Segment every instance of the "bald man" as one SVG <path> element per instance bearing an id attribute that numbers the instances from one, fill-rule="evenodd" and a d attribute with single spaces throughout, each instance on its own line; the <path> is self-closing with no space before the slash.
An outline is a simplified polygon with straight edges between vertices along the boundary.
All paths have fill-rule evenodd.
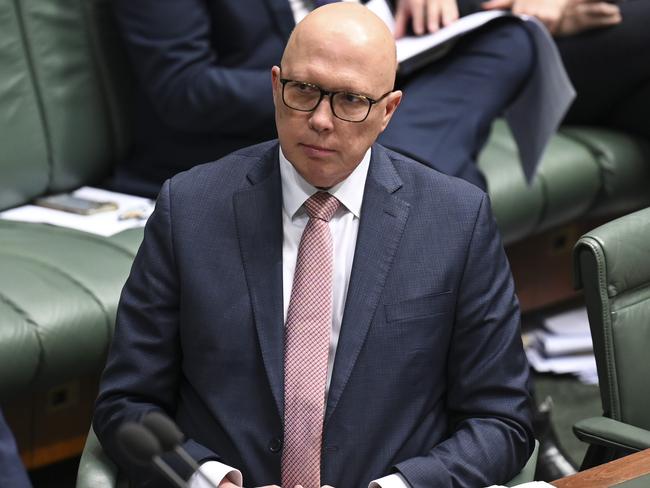
<path id="1" fill-rule="evenodd" d="M 508 266 L 486 195 L 469 183 L 434 171 L 374 142 L 399 108 L 402 93 L 394 89 L 395 49 L 391 35 L 377 18 L 359 5 L 334 4 L 312 12 L 294 30 L 279 66 L 272 67 L 271 80 L 279 140 L 252 146 L 176 176 L 164 184 L 121 298 L 113 341 L 96 406 L 94 427 L 107 452 L 139 486 L 163 486 L 151 471 L 132 466 L 115 441 L 115 433 L 123 421 L 137 420 L 154 409 L 172 416 L 187 436 L 184 447 L 220 487 L 246 486 L 419 488 L 488 485 L 507 481 L 521 469 L 532 450 L 527 367 L 520 338 L 518 306 Z M 192 487 L 207 486 L 197 474 L 185 473 Z"/>

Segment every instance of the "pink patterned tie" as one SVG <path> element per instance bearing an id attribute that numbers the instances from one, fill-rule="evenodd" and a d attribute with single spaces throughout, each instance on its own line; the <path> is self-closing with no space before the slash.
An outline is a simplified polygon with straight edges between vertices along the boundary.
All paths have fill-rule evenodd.
<path id="1" fill-rule="evenodd" d="M 305 488 L 320 488 L 320 459 L 326 383 L 332 314 L 332 277 L 333 261 L 332 240 L 328 223 L 341 202 L 327 192 L 319 192 L 311 196 L 304 204 L 310 218 L 301 237 L 287 317 L 285 337 L 284 388 L 284 444 L 282 458 L 282 487 L 292 488 L 299 483 Z"/>

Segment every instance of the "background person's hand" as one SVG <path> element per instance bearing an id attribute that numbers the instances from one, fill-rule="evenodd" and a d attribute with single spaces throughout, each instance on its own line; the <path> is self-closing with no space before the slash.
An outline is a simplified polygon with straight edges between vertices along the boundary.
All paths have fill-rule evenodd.
<path id="1" fill-rule="evenodd" d="M 456 0 L 397 0 L 395 19 L 395 37 L 400 38 L 406 35 L 408 31 L 409 22 L 411 22 L 413 31 L 416 35 L 420 35 L 430 32 L 436 32 L 440 28 L 448 25 L 458 19 L 459 15 L 458 8 Z"/>
<path id="2" fill-rule="evenodd" d="M 569 0 L 566 8 L 555 33 L 556 36 L 566 36 L 576 34 L 587 30 L 615 25 L 622 21 L 620 9 L 617 5 L 600 0 Z"/>
<path id="3" fill-rule="evenodd" d="M 487 10 L 502 9 L 510 9 L 514 14 L 521 15 L 527 15 L 536 17 L 545 25 L 551 34 L 555 34 L 567 6 L 567 0 L 488 0 L 482 4 L 482 8 Z"/>

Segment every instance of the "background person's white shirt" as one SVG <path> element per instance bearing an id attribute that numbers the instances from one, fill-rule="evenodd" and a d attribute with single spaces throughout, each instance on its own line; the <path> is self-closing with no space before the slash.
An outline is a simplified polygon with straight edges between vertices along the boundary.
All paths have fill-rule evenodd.
<path id="1" fill-rule="evenodd" d="M 359 220 L 371 152 L 369 148 L 362 160 L 355 169 L 345 180 L 328 190 L 341 204 L 329 223 L 333 244 L 333 295 L 332 300 L 333 312 L 328 361 L 326 400 L 336 353 L 358 233 Z M 303 204 L 308 198 L 319 190 L 305 181 L 286 158 L 280 148 L 279 153 L 282 193 L 283 247 L 282 251 L 283 273 L 283 315 L 285 324 L 290 299 L 300 239 L 309 219 Z M 201 466 L 201 471 L 205 474 L 217 485 L 226 477 L 239 486 L 244 486 L 241 472 L 225 464 L 215 461 L 208 461 Z M 368 488 L 410 488 L 402 474 L 396 473 L 371 482 Z M 189 488 L 209 488 L 209 484 L 195 473 L 189 480 Z"/>

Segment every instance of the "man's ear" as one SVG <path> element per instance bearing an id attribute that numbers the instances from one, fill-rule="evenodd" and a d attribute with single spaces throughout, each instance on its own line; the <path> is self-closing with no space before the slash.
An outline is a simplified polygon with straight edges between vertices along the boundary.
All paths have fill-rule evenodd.
<path id="1" fill-rule="evenodd" d="M 271 71 L 272 79 L 272 87 L 274 100 L 276 99 L 278 92 L 279 94 L 280 80 L 280 68 L 277 66 L 273 66 Z"/>
<path id="2" fill-rule="evenodd" d="M 399 105 L 402 98 L 402 94 L 401 90 L 395 90 L 388 95 L 386 99 L 386 103 L 385 110 L 383 116 L 381 131 L 383 131 L 387 126 L 395 111 Z"/>

